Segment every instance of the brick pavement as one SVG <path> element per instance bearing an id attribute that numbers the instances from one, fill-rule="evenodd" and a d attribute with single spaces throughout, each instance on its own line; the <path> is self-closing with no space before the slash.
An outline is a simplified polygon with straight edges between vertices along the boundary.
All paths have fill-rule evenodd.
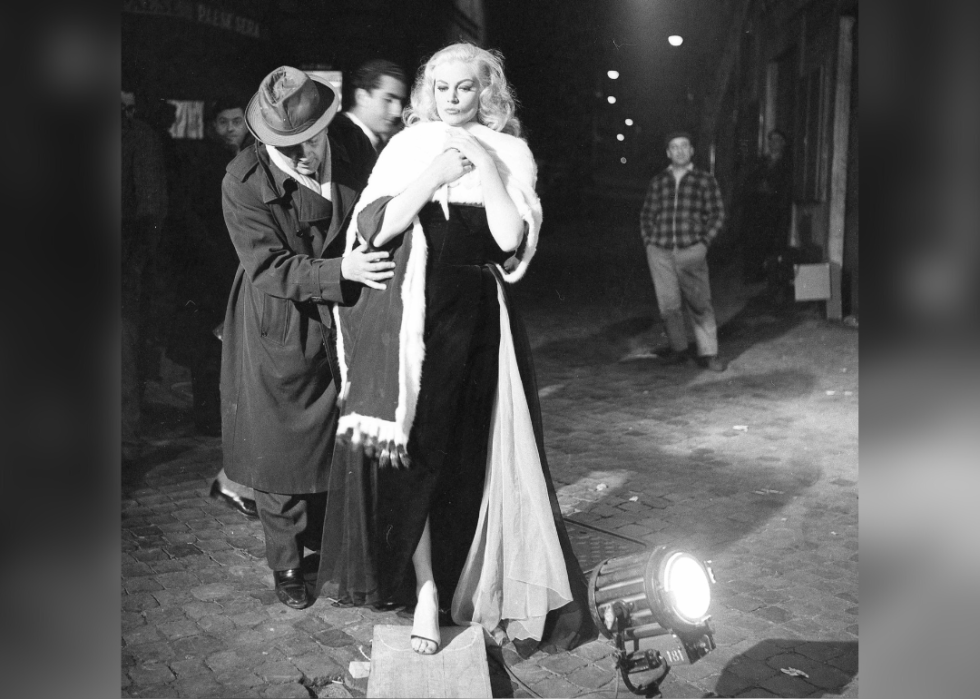
<path id="1" fill-rule="evenodd" d="M 776 312 L 746 300 L 747 294 L 722 277 L 715 286 L 722 322 L 721 349 L 733 364 L 724 374 L 659 366 L 652 360 L 619 361 L 639 346 L 657 343 L 659 328 L 650 314 L 653 293 L 637 264 L 622 266 L 622 250 L 581 237 L 574 260 L 546 236 L 538 255 L 558 261 L 521 283 L 517 294 L 534 348 L 550 464 L 565 515 L 598 528 L 650 542 L 683 545 L 712 560 L 717 580 L 712 607 L 718 649 L 694 665 L 673 668 L 662 686 L 663 696 L 857 696 L 858 585 L 857 502 L 857 336 L 855 330 L 823 322 L 812 306 Z M 300 612 L 277 603 L 265 563 L 261 526 L 207 499 L 207 488 L 221 461 L 219 440 L 194 436 L 183 412 L 187 402 L 185 376 L 170 366 L 162 386 L 153 386 L 147 411 L 155 444 L 143 461 L 123 473 L 122 530 L 122 696 L 145 697 L 310 697 L 363 696 L 367 682 L 349 674 L 350 662 L 369 658 L 373 625 L 411 622 L 395 614 L 332 607 L 326 598 Z M 520 659 L 509 645 L 490 652 L 494 693 L 500 696 L 609 697 L 629 695 L 617 682 L 610 642 L 598 640 L 566 654 Z M 599 261 L 593 275 L 575 275 L 575 260 Z"/>

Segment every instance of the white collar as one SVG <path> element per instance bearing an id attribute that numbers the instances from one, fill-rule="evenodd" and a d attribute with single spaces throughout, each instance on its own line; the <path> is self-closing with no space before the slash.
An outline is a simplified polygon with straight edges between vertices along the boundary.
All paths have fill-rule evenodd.
<path id="1" fill-rule="evenodd" d="M 673 165 L 669 165 L 668 168 L 675 178 L 676 179 L 680 179 L 681 177 L 694 169 L 694 164 L 692 160 L 688 164 L 679 170 L 675 169 Z"/>
<path id="2" fill-rule="evenodd" d="M 293 168 L 289 160 L 273 146 L 265 144 L 266 149 L 272 163 L 278 168 L 301 184 L 329 201 L 332 201 L 332 184 L 329 180 L 321 183 L 317 182 L 314 178 L 301 174 Z M 327 150 L 324 157 L 330 158 L 331 156 L 328 142 Z"/>

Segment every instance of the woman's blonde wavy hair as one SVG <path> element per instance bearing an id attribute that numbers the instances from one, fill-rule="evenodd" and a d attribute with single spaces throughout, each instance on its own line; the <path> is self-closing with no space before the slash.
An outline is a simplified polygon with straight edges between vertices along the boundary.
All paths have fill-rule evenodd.
<path id="1" fill-rule="evenodd" d="M 437 52 L 420 68 L 411 93 L 410 106 L 404 110 L 403 119 L 407 126 L 422 122 L 439 121 L 434 96 L 434 81 L 433 72 L 438 65 L 452 61 L 458 61 L 475 64 L 481 89 L 479 99 L 480 104 L 477 115 L 478 122 L 496 131 L 516 136 L 521 135 L 521 125 L 515 115 L 517 104 L 504 74 L 502 54 L 496 50 L 486 50 L 464 42 L 448 46 Z"/>

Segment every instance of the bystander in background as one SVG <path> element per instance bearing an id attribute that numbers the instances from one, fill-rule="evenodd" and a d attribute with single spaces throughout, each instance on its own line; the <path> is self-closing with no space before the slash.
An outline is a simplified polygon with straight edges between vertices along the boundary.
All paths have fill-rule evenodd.
<path id="1" fill-rule="evenodd" d="M 187 160 L 182 168 L 186 204 L 179 238 L 180 262 L 175 281 L 177 304 L 167 343 L 167 357 L 191 370 L 192 416 L 197 433 L 208 436 L 221 436 L 220 385 L 221 355 L 221 330 L 229 294 L 239 261 L 225 224 L 221 198 L 221 185 L 229 162 L 242 150 L 255 143 L 246 126 L 244 113 L 247 97 L 243 95 L 223 95 L 209 105 L 206 121 L 206 139 L 194 157 Z M 222 468 L 211 487 L 210 496 L 251 518 L 258 517 L 252 489 L 230 480 Z"/>
<path id="2" fill-rule="evenodd" d="M 792 169 L 787 153 L 787 138 L 782 131 L 775 129 L 768 134 L 768 151 L 748 175 L 744 191 L 742 228 L 743 240 L 743 278 L 746 283 L 758 283 L 766 280 L 766 262 L 786 251 L 790 229 L 792 194 Z"/>
<path id="3" fill-rule="evenodd" d="M 167 178 L 161 139 L 149 125 L 136 116 L 136 93 L 124 86 L 121 95 L 122 120 L 121 127 L 121 321 L 122 329 L 121 356 L 121 425 L 122 459 L 124 464 L 138 458 L 143 450 L 143 441 L 140 432 L 142 390 L 141 363 L 141 330 L 143 312 L 145 272 L 159 245 L 163 222 L 168 212 Z"/>
<path id="4" fill-rule="evenodd" d="M 724 206 L 718 184 L 712 175 L 695 167 L 692 160 L 694 152 L 689 133 L 677 130 L 664 139 L 670 165 L 652 178 L 641 212 L 640 225 L 660 311 L 670 345 L 664 352 L 663 361 L 668 364 L 682 364 L 688 360 L 688 325 L 693 332 L 698 364 L 713 371 L 724 371 L 728 365 L 718 357 L 717 328 L 711 295 L 707 257 L 708 247 L 720 232 L 725 220 Z"/>

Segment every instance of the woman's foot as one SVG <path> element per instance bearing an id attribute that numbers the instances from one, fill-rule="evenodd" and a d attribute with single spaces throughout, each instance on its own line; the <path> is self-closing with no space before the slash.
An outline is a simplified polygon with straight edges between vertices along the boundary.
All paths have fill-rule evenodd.
<path id="1" fill-rule="evenodd" d="M 439 624 L 439 614 L 438 593 L 434 582 L 430 580 L 424 583 L 418 591 L 411 636 L 412 647 L 415 652 L 427 655 L 435 654 L 438 650 L 441 643 L 441 636 Z"/>

